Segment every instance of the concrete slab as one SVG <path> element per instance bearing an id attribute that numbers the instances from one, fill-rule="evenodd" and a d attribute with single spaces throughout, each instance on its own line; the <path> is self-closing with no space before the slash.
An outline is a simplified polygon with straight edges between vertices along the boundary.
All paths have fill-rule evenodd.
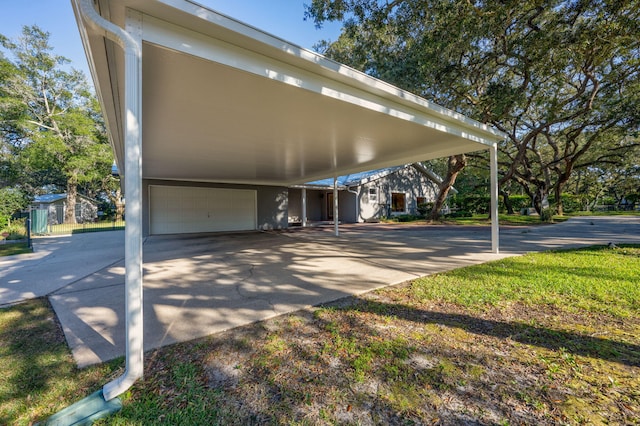
<path id="1" fill-rule="evenodd" d="M 26 299 L 45 296 L 76 281 L 92 274 L 124 258 L 124 231 L 112 231 L 110 232 L 86 233 L 33 239 L 34 253 L 23 255 L 4 257 L 0 257 L 0 306 L 16 303 Z"/>
<path id="2" fill-rule="evenodd" d="M 340 238 L 333 237 L 332 228 L 299 229 L 281 232 L 151 237 L 144 244 L 144 292 L 145 348 L 150 349 L 207 335 L 288 312 L 422 276 L 463 266 L 532 251 L 610 243 L 640 243 L 640 218 L 636 217 L 574 218 L 566 223 L 540 227 L 501 229 L 502 255 L 490 254 L 490 229 L 486 227 L 468 227 L 362 224 L 342 226 Z M 50 299 L 62 324 L 76 361 L 82 367 L 124 355 L 124 268 L 122 262 L 116 262 L 55 292 Z"/>

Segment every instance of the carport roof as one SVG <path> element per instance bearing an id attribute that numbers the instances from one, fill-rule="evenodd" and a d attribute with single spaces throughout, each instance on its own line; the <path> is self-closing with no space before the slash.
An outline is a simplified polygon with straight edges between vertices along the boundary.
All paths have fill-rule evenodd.
<path id="1" fill-rule="evenodd" d="M 142 173 L 144 178 L 159 179 L 281 185 L 295 185 L 320 179 L 484 149 L 504 138 L 503 134 L 487 126 L 317 54 L 275 37 L 190 1 L 180 0 L 97 0 L 96 8 L 101 16 L 123 28 L 128 27 L 138 31 L 142 40 Z M 74 0 L 74 8 L 120 171 L 124 171 L 124 55 L 121 48 L 105 37 L 104 32 L 83 23 Z"/>

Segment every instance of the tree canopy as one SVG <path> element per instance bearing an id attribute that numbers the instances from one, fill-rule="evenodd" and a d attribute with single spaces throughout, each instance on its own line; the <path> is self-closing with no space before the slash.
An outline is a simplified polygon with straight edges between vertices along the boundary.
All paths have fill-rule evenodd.
<path id="1" fill-rule="evenodd" d="M 640 6 L 637 1 L 531 0 L 459 1 L 455 0 L 313 0 L 306 10 L 306 17 L 320 25 L 327 20 L 344 20 L 344 30 L 337 41 L 320 43 L 317 47 L 327 55 L 504 131 L 509 137 L 500 147 L 500 188 L 506 197 L 511 183 L 516 183 L 533 201 L 540 212 L 543 201 L 551 195 L 556 201 L 556 208 L 562 213 L 562 194 L 576 169 L 591 167 L 601 162 L 637 161 L 638 136 L 640 119 Z"/>
<path id="2" fill-rule="evenodd" d="M 2 176 L 0 183 L 6 186 L 15 186 L 30 194 L 34 194 L 44 186 L 66 188 L 68 204 L 74 207 L 79 185 L 99 184 L 110 173 L 113 157 L 108 143 L 97 100 L 90 90 L 85 77 L 80 71 L 64 68 L 70 62 L 65 58 L 53 53 L 53 48 L 49 43 L 49 34 L 36 26 L 25 26 L 19 39 L 13 42 L 4 37 L 0 38 L 5 51 L 12 56 L 12 60 L 4 56 L 0 57 L 0 134 L 2 142 Z M 75 223 L 75 209 L 69 207 L 65 214 L 65 223 Z"/>

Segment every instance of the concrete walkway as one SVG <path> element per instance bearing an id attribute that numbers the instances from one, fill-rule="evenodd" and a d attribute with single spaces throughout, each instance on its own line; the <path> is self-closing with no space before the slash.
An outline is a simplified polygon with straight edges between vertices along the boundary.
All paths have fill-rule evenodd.
<path id="1" fill-rule="evenodd" d="M 145 241 L 144 288 L 145 348 L 150 349 L 203 336 L 305 307 L 441 271 L 532 251 L 610 243 L 640 243 L 640 217 L 585 217 L 550 226 L 501 229 L 501 255 L 490 254 L 490 228 L 484 227 L 394 225 L 363 224 L 342 226 L 340 238 L 333 237 L 332 228 L 298 229 L 283 232 L 151 237 Z M 36 256 L 33 260 L 50 269 L 59 261 L 58 267 L 65 270 L 51 275 L 59 287 L 54 291 L 46 281 L 44 271 L 36 286 L 27 276 L 20 278 L 19 269 L 28 267 L 32 276 L 40 268 L 28 262 L 13 266 L 11 290 L 1 281 L 0 294 L 49 294 L 75 358 L 81 367 L 124 355 L 124 270 L 121 245 L 105 254 L 104 265 L 91 274 L 79 273 L 76 267 L 85 262 L 62 262 L 63 247 L 55 251 L 51 260 Z M 15 290 L 15 286 L 28 281 L 34 288 L 28 292 Z M 82 253 L 93 250 L 86 239 Z M 96 251 L 104 246 L 95 234 Z"/>
<path id="2" fill-rule="evenodd" d="M 92 274 L 124 258 L 124 231 L 86 233 L 33 239 L 34 253 L 5 257 L 0 257 L 0 306 L 16 303 L 27 299 L 44 296 Z"/>

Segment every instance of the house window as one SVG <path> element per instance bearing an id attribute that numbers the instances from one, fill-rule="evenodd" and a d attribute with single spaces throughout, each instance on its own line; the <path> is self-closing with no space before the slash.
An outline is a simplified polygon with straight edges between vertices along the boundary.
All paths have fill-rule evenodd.
<path id="1" fill-rule="evenodd" d="M 417 197 L 417 206 L 420 206 L 422 204 L 427 204 L 427 198 L 425 197 Z"/>
<path id="2" fill-rule="evenodd" d="M 392 199 L 391 208 L 392 212 L 402 212 L 402 213 L 406 212 L 406 194 L 402 193 L 392 193 Z"/>
<path id="3" fill-rule="evenodd" d="M 368 191 L 368 199 L 369 203 L 376 203 L 378 198 L 377 195 L 377 188 L 373 187 L 375 188 L 369 188 Z"/>

